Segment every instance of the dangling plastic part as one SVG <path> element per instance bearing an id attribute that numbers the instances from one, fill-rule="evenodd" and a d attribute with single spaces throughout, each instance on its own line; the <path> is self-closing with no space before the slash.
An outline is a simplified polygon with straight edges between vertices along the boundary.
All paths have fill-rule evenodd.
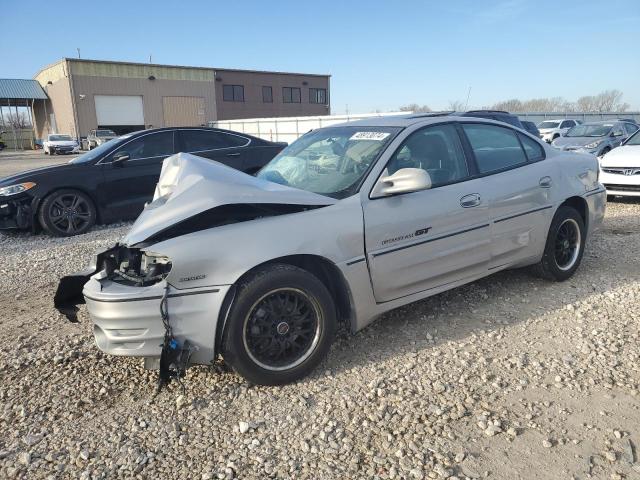
<path id="1" fill-rule="evenodd" d="M 161 316 L 165 330 L 165 334 L 161 352 L 159 373 L 156 391 L 155 395 L 158 395 L 163 387 L 173 379 L 177 380 L 181 387 L 184 395 L 185 388 L 181 380 L 185 375 L 186 371 L 189 366 L 192 353 L 198 348 L 191 344 L 188 340 L 184 340 L 182 346 L 173 334 L 169 319 L 168 304 L 167 300 L 168 298 L 169 285 L 167 283 L 160 305 L 160 310 Z"/>

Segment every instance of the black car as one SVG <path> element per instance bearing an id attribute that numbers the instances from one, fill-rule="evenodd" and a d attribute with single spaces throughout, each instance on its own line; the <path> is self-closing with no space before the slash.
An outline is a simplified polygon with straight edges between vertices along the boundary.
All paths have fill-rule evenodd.
<path id="1" fill-rule="evenodd" d="M 69 236 L 84 233 L 96 223 L 106 223 L 137 218 L 146 203 L 152 199 L 164 158 L 178 152 L 186 152 L 214 160 L 250 174 L 255 173 L 285 147 L 286 143 L 276 143 L 236 132 L 200 127 L 180 127 L 155 129 L 136 132 L 113 139 L 63 165 L 50 166 L 17 174 L 0 180 L 0 229 L 31 229 L 35 232 L 41 227 L 55 236 Z"/>
<path id="2" fill-rule="evenodd" d="M 490 119 L 503 122 L 514 126 L 521 129 L 525 129 L 524 128 L 520 120 L 517 116 L 505 111 L 495 110 L 473 110 L 462 113 L 461 116 L 473 117 Z"/>
<path id="3" fill-rule="evenodd" d="M 540 133 L 535 123 L 530 121 L 522 120 L 521 120 L 524 130 L 538 138 L 540 138 Z"/>

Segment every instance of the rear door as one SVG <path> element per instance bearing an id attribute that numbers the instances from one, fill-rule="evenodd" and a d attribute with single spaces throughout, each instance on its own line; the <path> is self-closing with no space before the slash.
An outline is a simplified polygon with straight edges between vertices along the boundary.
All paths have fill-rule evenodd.
<path id="1" fill-rule="evenodd" d="M 426 170 L 432 179 L 432 189 L 374 199 L 366 197 L 363 201 L 366 252 L 375 298 L 379 303 L 446 285 L 485 272 L 490 259 L 487 191 L 482 179 L 470 179 L 474 174 L 472 166 L 468 164 L 457 126 L 453 124 L 441 124 L 423 128 L 410 134 L 391 157 L 382 175 L 391 174 L 403 168 L 418 168 Z"/>
<path id="2" fill-rule="evenodd" d="M 144 207 L 144 204 L 152 199 L 161 169 L 163 160 L 175 152 L 173 130 L 166 130 L 141 135 L 122 145 L 100 162 L 103 170 L 104 185 L 99 190 L 105 206 L 105 212 L 109 219 L 125 219 L 137 217 Z M 113 157 L 124 152 L 129 155 L 129 159 L 121 164 L 111 164 Z"/>
<path id="3" fill-rule="evenodd" d="M 462 126 L 471 147 L 477 167 L 487 190 L 487 198 L 489 206 L 489 219 L 491 226 L 491 262 L 489 268 L 494 269 L 518 263 L 538 256 L 542 253 L 553 212 L 551 201 L 556 184 L 557 175 L 551 163 L 544 161 L 545 155 L 544 149 L 539 143 L 528 136 L 509 128 L 491 124 L 469 123 Z"/>
<path id="4" fill-rule="evenodd" d="M 251 142 L 249 138 L 238 134 L 233 134 L 210 129 L 180 129 L 178 132 L 178 151 L 189 153 L 216 161 L 237 169 L 243 171 L 248 163 L 247 158 L 248 150 L 247 148 Z"/>

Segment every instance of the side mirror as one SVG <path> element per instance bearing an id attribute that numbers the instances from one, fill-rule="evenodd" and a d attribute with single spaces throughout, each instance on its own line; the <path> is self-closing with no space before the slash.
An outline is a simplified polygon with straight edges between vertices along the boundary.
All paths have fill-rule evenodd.
<path id="1" fill-rule="evenodd" d="M 611 133 L 611 137 L 618 137 L 623 135 L 624 134 L 620 131 L 614 131 Z"/>
<path id="2" fill-rule="evenodd" d="M 383 175 L 376 184 L 371 194 L 371 198 L 378 198 L 398 194 L 414 192 L 424 190 L 431 188 L 432 184 L 431 178 L 428 172 L 422 169 L 416 168 L 403 168 L 390 175 Z"/>
<path id="3" fill-rule="evenodd" d="M 117 166 L 119 167 L 123 166 L 125 162 L 129 160 L 130 156 L 128 152 L 119 152 L 114 155 L 111 162 L 113 166 Z"/>

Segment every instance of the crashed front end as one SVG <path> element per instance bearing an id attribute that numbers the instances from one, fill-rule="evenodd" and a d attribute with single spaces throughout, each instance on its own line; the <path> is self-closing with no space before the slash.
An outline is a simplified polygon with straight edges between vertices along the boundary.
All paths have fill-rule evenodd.
<path id="1" fill-rule="evenodd" d="M 118 244 L 96 256 L 94 265 L 84 271 L 61 279 L 54 301 L 56 308 L 63 313 L 72 321 L 76 320 L 78 304 L 85 303 L 94 324 L 94 335 L 97 346 L 106 353 L 119 356 L 160 357 L 167 330 L 161 318 L 161 306 L 164 300 L 170 316 L 172 335 L 182 343 L 188 339 L 193 346 L 192 363 L 209 364 L 214 358 L 215 329 L 211 329 L 212 319 L 216 317 L 228 288 L 224 286 L 179 289 L 172 286 L 166 279 L 171 270 L 171 260 L 148 250 Z"/>
<path id="2" fill-rule="evenodd" d="M 333 203 L 333 199 L 259 179 L 218 163 L 188 154 L 177 154 L 165 160 L 153 200 L 145 209 L 121 242 L 96 256 L 94 263 L 87 270 L 61 279 L 54 301 L 55 307 L 72 321 L 77 319 L 78 304 L 85 303 L 94 325 L 95 340 L 99 348 L 108 354 L 159 358 L 174 341 L 182 350 L 188 342 L 191 363 L 207 364 L 214 361 L 217 325 L 227 294 L 233 287 L 231 282 L 220 281 L 224 272 L 215 272 L 217 256 L 239 253 L 226 251 L 220 246 L 202 244 L 201 252 L 185 251 L 181 246 L 183 237 L 218 227 L 231 228 L 233 224 L 302 211 Z"/>

